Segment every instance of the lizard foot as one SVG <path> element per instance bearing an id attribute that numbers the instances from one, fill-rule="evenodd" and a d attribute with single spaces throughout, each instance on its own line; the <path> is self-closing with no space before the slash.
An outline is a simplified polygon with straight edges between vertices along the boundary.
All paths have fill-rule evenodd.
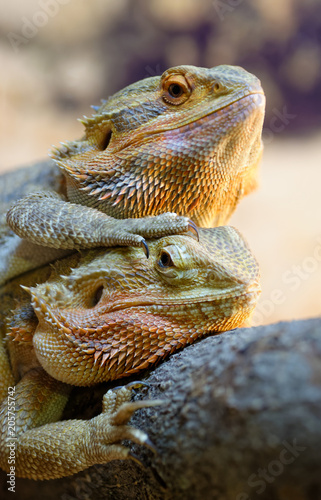
<path id="1" fill-rule="evenodd" d="M 155 452 L 155 448 L 145 432 L 127 425 L 134 412 L 138 409 L 142 408 L 159 406 L 165 402 L 161 400 L 141 401 L 130 402 L 132 389 L 145 385 L 143 382 L 132 382 L 125 386 L 115 388 L 110 390 L 104 395 L 103 402 L 103 409 L 101 414 L 93 418 L 90 422 L 92 429 L 90 446 L 95 456 L 100 455 L 99 463 L 105 462 L 117 459 L 131 459 L 136 460 L 136 458 L 126 446 L 119 444 L 123 440 L 129 440 L 138 444 L 143 445 Z"/>
<path id="2" fill-rule="evenodd" d="M 118 220 L 114 219 L 113 224 L 113 228 L 108 230 L 105 240 L 102 244 L 111 245 L 141 246 L 148 258 L 149 252 L 145 238 L 151 239 L 176 234 L 184 234 L 190 232 L 199 240 L 199 236 L 196 224 L 187 217 L 176 215 L 178 214 L 170 212 L 155 216 L 150 216 L 134 219 L 128 219 Z"/>
<path id="3" fill-rule="evenodd" d="M 116 219 L 93 208 L 72 203 L 65 202 L 57 193 L 47 192 L 39 192 L 29 195 L 16 203 L 7 213 L 7 222 L 11 229 L 19 236 L 39 245 L 66 250 L 73 250 L 103 246 L 109 247 L 118 246 L 128 246 L 143 247 L 146 255 L 149 253 L 145 238 L 157 238 L 165 236 L 187 233 L 191 231 L 198 237 L 197 226 L 187 217 L 182 216 L 170 212 L 154 216 L 148 216 L 140 218 Z"/>
<path id="4" fill-rule="evenodd" d="M 109 390 L 104 396 L 102 413 L 89 420 L 70 420 L 49 422 L 36 428 L 31 420 L 31 428 L 19 430 L 16 452 L 16 472 L 18 476 L 37 480 L 52 479 L 71 475 L 96 464 L 101 464 L 114 460 L 130 459 L 140 463 L 136 456 L 131 453 L 129 448 L 122 444 L 122 440 L 129 440 L 138 444 L 146 446 L 156 452 L 146 433 L 129 425 L 128 422 L 135 411 L 140 408 L 157 406 L 164 402 L 159 400 L 130 402 L 132 389 L 145 384 L 135 382 L 126 386 Z M 0 466 L 9 472 L 8 464 L 6 439 L 0 439 Z M 34 411 L 35 417 L 39 419 L 39 412 Z"/>

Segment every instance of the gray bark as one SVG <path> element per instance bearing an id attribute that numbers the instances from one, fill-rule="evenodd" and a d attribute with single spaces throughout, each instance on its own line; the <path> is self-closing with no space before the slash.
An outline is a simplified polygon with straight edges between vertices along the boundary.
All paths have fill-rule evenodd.
<path id="1" fill-rule="evenodd" d="M 132 420 L 132 424 L 146 431 L 157 448 L 155 456 L 150 450 L 133 445 L 132 449 L 145 466 L 129 461 L 119 461 L 91 468 L 73 477 L 44 482 L 17 480 L 14 498 L 27 500 L 37 498 L 69 500 L 74 499 L 134 499 L 299 500 L 317 500 L 321 498 L 321 319 L 274 324 L 269 326 L 236 330 L 207 338 L 173 355 L 143 378 L 150 384 L 150 388 L 135 397 L 144 399 L 161 398 L 167 403 L 157 408 L 140 410 Z M 3 482 L 1 498 L 13 498 Z M 81 397 L 83 403 L 87 401 L 84 392 Z M 100 397 L 107 387 L 99 389 Z M 77 408 L 77 397 L 72 404 Z"/>

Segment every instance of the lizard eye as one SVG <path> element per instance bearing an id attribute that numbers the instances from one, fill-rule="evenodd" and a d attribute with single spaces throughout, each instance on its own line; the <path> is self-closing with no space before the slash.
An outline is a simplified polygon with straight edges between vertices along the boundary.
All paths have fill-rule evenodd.
<path id="1" fill-rule="evenodd" d="M 184 90 L 183 89 L 181 86 L 181 85 L 173 83 L 169 86 L 168 91 L 172 98 L 178 98 L 182 95 Z"/>
<path id="2" fill-rule="evenodd" d="M 158 264 L 161 268 L 164 268 L 174 266 L 174 264 L 170 255 L 167 251 L 163 250 L 160 255 L 159 259 Z"/>
<path id="3" fill-rule="evenodd" d="M 184 257 L 181 253 L 180 247 L 174 244 L 170 244 L 160 248 L 156 262 L 156 270 L 164 281 L 171 285 L 172 284 L 177 283 L 179 279 L 183 276 L 185 267 L 184 264 Z"/>
<path id="4" fill-rule="evenodd" d="M 189 97 L 191 93 L 191 90 L 189 86 L 187 81 L 183 75 L 169 75 L 167 79 L 164 80 L 163 85 L 163 93 L 162 97 L 165 102 L 174 105 L 179 105 L 185 102 Z"/>

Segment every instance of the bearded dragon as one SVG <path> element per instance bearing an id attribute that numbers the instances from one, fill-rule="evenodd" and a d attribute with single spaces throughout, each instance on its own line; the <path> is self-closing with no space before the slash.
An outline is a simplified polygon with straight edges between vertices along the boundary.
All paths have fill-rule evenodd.
<path id="1" fill-rule="evenodd" d="M 227 226 L 200 230 L 200 242 L 188 235 L 174 235 L 148 241 L 150 258 L 146 259 L 139 248 L 127 247 L 109 249 L 99 248 L 76 253 L 55 263 L 54 267 L 44 266 L 8 282 L 0 291 L 2 307 L 0 315 L 0 332 L 6 342 L 1 344 L 0 365 L 2 406 L 0 412 L 0 464 L 3 469 L 19 476 L 35 479 L 49 479 L 71 475 L 94 464 L 131 457 L 128 448 L 120 444 L 121 440 L 128 439 L 141 444 L 149 444 L 145 433 L 126 424 L 137 408 L 157 404 L 157 401 L 128 403 L 132 385 L 115 390 L 109 390 L 104 397 L 102 413 L 90 420 L 60 420 L 72 386 L 92 386 L 100 382 L 113 380 L 135 374 L 154 365 L 160 359 L 210 332 L 218 333 L 241 325 L 254 309 L 260 291 L 258 265 L 240 234 L 233 228 Z"/>
<path id="2" fill-rule="evenodd" d="M 16 234 L 38 245 L 62 249 L 73 249 L 120 245 L 143 246 L 148 254 L 145 239 L 195 230 L 194 223 L 206 227 L 225 224 L 241 198 L 255 187 L 258 167 L 262 151 L 261 133 L 264 116 L 265 99 L 260 82 L 256 77 L 239 67 L 223 65 L 209 69 L 190 66 L 171 67 L 160 76 L 148 78 L 126 87 L 95 108 L 96 113 L 91 117 L 84 117 L 85 134 L 80 140 L 67 142 L 50 154 L 61 171 L 56 173 L 56 185 L 54 189 L 29 194 L 14 204 L 7 214 L 7 223 Z M 25 258 L 25 270 L 32 268 L 31 258 Z"/>

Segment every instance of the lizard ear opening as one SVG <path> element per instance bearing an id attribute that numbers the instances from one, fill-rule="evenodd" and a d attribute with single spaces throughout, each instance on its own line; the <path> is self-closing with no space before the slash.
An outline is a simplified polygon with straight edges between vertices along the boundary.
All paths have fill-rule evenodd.
<path id="1" fill-rule="evenodd" d="M 102 151 L 106 150 L 110 142 L 112 135 L 112 131 L 110 128 L 104 135 L 103 139 L 102 140 L 99 144 L 99 149 Z"/>
<path id="2" fill-rule="evenodd" d="M 91 307 L 95 307 L 99 302 L 102 296 L 104 289 L 105 288 L 101 285 L 96 289 L 92 298 L 92 300 Z"/>

